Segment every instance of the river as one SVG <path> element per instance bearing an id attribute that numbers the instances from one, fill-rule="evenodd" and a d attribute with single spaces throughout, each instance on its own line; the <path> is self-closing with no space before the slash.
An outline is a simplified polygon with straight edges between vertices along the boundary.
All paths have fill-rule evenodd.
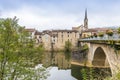
<path id="1" fill-rule="evenodd" d="M 42 61 L 43 66 L 47 68 L 50 68 L 49 72 L 50 76 L 48 76 L 47 80 L 82 80 L 84 76 L 85 77 L 89 80 L 91 78 L 93 78 L 97 80 L 103 80 L 105 77 L 110 76 L 111 76 L 110 68 L 91 68 L 83 66 L 78 65 L 80 61 L 76 59 L 76 63 L 71 56 L 71 53 L 57 52 L 52 53 L 48 52 L 46 52 Z M 90 75 L 94 75 L 94 77 L 93 77 Z M 73 64 L 74 63 L 76 64 Z"/>

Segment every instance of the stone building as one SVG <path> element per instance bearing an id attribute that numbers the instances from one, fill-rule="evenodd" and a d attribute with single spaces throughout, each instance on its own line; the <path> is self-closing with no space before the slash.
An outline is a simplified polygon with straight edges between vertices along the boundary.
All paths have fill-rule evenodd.
<path id="1" fill-rule="evenodd" d="M 51 44 L 52 42 L 52 38 L 50 33 L 42 33 L 41 37 L 42 39 L 42 43 L 45 49 L 46 50 L 50 51 L 52 46 Z"/>
<path id="2" fill-rule="evenodd" d="M 42 36 L 41 38 L 42 33 L 38 31 L 36 31 L 34 35 L 35 40 L 36 44 L 38 44 L 42 43 Z"/>
<path id="3" fill-rule="evenodd" d="M 83 31 L 81 35 L 81 38 L 85 38 L 95 35 L 93 34 L 97 34 L 97 30 L 95 29 L 90 29 Z"/>
<path id="4" fill-rule="evenodd" d="M 74 30 L 50 30 L 52 31 L 48 30 L 44 30 L 46 31 L 40 32 L 36 31 L 35 34 L 36 45 L 37 44 L 43 44 L 45 49 L 49 51 L 53 49 L 57 51 L 59 50 L 63 50 L 65 45 L 66 40 L 67 41 L 70 41 L 72 45 L 72 49 L 73 48 L 77 46 L 77 40 L 79 39 L 79 35 L 78 31 Z"/>
<path id="5" fill-rule="evenodd" d="M 81 25 L 77 27 L 72 27 L 72 30 L 45 30 L 42 32 L 41 33 L 37 32 L 36 33 L 35 35 L 36 43 L 39 43 L 37 44 L 42 43 L 44 45 L 45 49 L 49 51 L 53 49 L 57 51 L 58 50 L 63 50 L 65 46 L 65 42 L 68 41 L 70 41 L 72 45 L 72 48 L 75 48 L 77 45 L 78 40 L 77 42 L 78 38 L 79 39 L 82 34 L 83 31 L 88 30 L 88 23 L 87 12 L 87 8 L 85 11 L 84 25 Z"/>
<path id="6" fill-rule="evenodd" d="M 36 31 L 34 28 L 28 28 L 24 29 L 29 33 L 30 37 L 29 35 L 29 39 L 33 39 Z"/>
<path id="7" fill-rule="evenodd" d="M 65 43 L 66 41 L 70 41 L 72 45 L 73 48 L 77 46 L 77 40 L 79 39 L 79 35 L 78 31 L 74 30 L 52 30 L 52 41 L 54 49 L 59 50 L 60 50 L 64 49 Z"/>

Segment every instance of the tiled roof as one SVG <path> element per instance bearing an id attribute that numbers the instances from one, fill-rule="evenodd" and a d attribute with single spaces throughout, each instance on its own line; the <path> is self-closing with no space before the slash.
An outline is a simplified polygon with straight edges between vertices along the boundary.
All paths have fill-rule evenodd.
<path id="1" fill-rule="evenodd" d="M 77 32 L 79 31 L 73 30 L 52 30 L 52 32 Z"/>
<path id="2" fill-rule="evenodd" d="M 82 32 L 97 32 L 97 30 L 93 29 L 89 29 L 84 31 Z"/>
<path id="3" fill-rule="evenodd" d="M 42 33 L 38 31 L 37 32 L 36 30 L 35 35 L 41 35 Z"/>
<path id="4" fill-rule="evenodd" d="M 88 29 L 82 32 L 106 32 L 104 31 L 108 30 L 108 28 L 90 28 L 92 29 Z"/>

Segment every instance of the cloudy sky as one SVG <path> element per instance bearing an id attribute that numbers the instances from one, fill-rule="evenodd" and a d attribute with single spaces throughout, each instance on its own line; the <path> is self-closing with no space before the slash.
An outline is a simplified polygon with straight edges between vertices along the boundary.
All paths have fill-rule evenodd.
<path id="1" fill-rule="evenodd" d="M 95 27 L 112 26 L 119 26 L 120 24 L 120 0 L 0 0 L 0 17 L 3 18 L 9 17 L 14 18 L 12 17 L 17 16 L 18 19 L 19 17 L 19 24 L 28 28 L 35 28 L 39 30 L 50 29 L 71 29 L 71 27 L 76 26 L 83 24 L 85 8 L 86 9 L 87 7 L 88 13 L 89 26 L 90 28 Z"/>

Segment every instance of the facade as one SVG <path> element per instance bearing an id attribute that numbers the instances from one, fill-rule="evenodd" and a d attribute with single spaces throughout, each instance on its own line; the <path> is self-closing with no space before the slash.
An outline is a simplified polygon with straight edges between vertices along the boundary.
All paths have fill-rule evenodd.
<path id="1" fill-rule="evenodd" d="M 48 33 L 44 33 L 41 35 L 42 41 L 42 43 L 45 49 L 45 50 L 50 51 L 51 49 L 51 45 L 52 47 L 51 42 L 51 40 L 52 38 L 50 34 Z"/>
<path id="2" fill-rule="evenodd" d="M 36 31 L 34 35 L 35 41 L 37 44 L 42 43 L 42 36 L 41 38 L 42 33 L 38 31 Z"/>
<path id="3" fill-rule="evenodd" d="M 77 40 L 79 39 L 79 35 L 78 31 L 74 30 L 52 30 L 52 41 L 54 49 L 59 50 L 63 50 L 65 45 L 65 44 L 66 41 L 70 41 L 72 45 L 73 48 L 77 46 Z"/>
<path id="4" fill-rule="evenodd" d="M 82 38 L 86 38 L 94 35 L 95 34 L 97 34 L 97 30 L 93 29 L 90 29 L 83 31 L 80 37 Z"/>
<path id="5" fill-rule="evenodd" d="M 36 42 L 38 44 L 42 43 L 43 44 L 45 49 L 49 51 L 53 49 L 57 51 L 62 50 L 64 49 L 65 43 L 66 41 L 70 41 L 72 45 L 73 48 L 77 46 L 77 40 L 79 39 L 79 35 L 78 31 L 74 30 L 53 30 L 51 31 L 48 30 L 44 31 L 39 34 L 35 34 L 36 38 L 35 36 Z"/>
<path id="6" fill-rule="evenodd" d="M 77 27 L 72 27 L 72 30 L 75 30 L 79 32 L 80 35 L 85 29 L 83 25 L 81 25 Z"/>
<path id="7" fill-rule="evenodd" d="M 26 28 L 28 29 L 24 29 L 29 33 L 29 36 L 30 34 L 29 39 L 33 39 L 35 34 L 36 30 L 31 28 Z"/>
<path id="8" fill-rule="evenodd" d="M 58 51 L 59 50 L 63 50 L 65 46 L 65 42 L 68 41 L 70 41 L 72 45 L 72 48 L 75 48 L 77 45 L 78 40 L 82 34 L 82 32 L 85 32 L 83 31 L 88 30 L 88 23 L 87 12 L 87 8 L 85 12 L 84 25 L 81 25 L 77 27 L 72 27 L 72 30 L 45 30 L 41 32 L 36 31 L 34 34 L 35 36 L 36 44 L 43 44 L 45 49 L 49 51 L 53 49 Z"/>

